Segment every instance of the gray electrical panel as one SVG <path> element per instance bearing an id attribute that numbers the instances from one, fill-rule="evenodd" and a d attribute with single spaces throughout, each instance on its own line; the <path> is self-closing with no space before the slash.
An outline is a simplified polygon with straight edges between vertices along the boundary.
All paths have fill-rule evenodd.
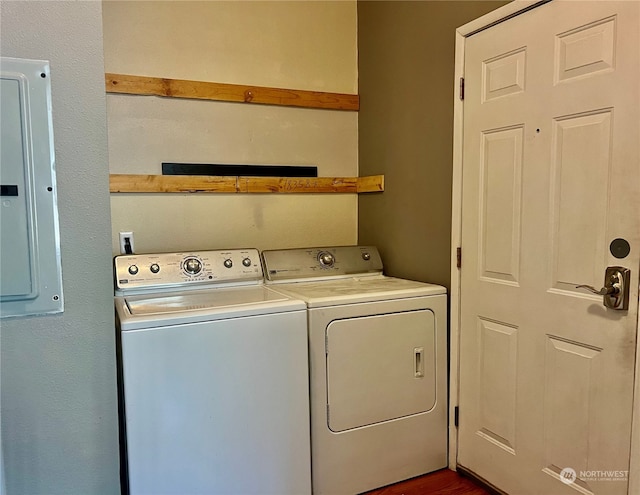
<path id="1" fill-rule="evenodd" d="M 0 318 L 63 312 L 62 285 L 52 118 L 49 62 L 0 57 L 0 313 Z"/>

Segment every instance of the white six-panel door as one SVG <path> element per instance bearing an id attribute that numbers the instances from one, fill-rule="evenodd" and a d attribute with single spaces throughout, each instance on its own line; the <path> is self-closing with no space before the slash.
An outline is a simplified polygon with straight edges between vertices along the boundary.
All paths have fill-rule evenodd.
<path id="1" fill-rule="evenodd" d="M 602 1 L 588 2 L 555 0 L 466 38 L 464 49 L 465 98 L 464 102 L 461 233 L 463 256 L 460 283 L 460 346 L 458 463 L 511 494 L 627 494 L 638 304 L 638 269 L 640 265 L 640 1 Z M 606 309 L 600 297 L 575 287 L 583 283 L 602 288 L 606 266 L 618 265 L 632 269 L 630 303 L 628 311 Z M 632 251 L 621 260 L 612 255 L 609 244 L 616 238 L 628 240 Z"/>

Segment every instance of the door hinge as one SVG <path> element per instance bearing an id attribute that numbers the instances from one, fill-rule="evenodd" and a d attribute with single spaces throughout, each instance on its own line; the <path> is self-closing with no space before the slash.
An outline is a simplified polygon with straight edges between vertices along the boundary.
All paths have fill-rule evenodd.
<path id="1" fill-rule="evenodd" d="M 329 335 L 325 334 L 325 355 L 328 355 L 328 336 Z"/>
<path id="2" fill-rule="evenodd" d="M 327 420 L 327 424 L 331 423 L 330 422 L 330 407 L 328 403 L 326 408 Z"/>
<path id="3" fill-rule="evenodd" d="M 464 100 L 464 93 L 465 85 L 465 81 L 463 77 L 460 77 L 459 84 L 459 98 L 460 100 Z"/>
<path id="4" fill-rule="evenodd" d="M 456 252 L 456 256 L 457 268 L 461 268 L 462 254 L 461 247 L 457 247 Z"/>
<path id="5" fill-rule="evenodd" d="M 456 406 L 454 408 L 454 426 L 457 427 L 459 426 L 459 408 L 460 407 Z"/>

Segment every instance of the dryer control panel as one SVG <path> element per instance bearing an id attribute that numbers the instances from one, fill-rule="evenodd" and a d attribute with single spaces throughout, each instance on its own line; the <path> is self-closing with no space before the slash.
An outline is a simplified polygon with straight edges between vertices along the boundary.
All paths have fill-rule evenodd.
<path id="1" fill-rule="evenodd" d="M 383 269 L 382 262 L 377 248 L 373 246 L 341 246 L 337 247 L 294 249 L 263 251 L 262 255 L 265 274 L 268 281 L 284 281 L 312 279 L 331 277 L 348 276 L 368 274 L 381 274 Z"/>
<path id="2" fill-rule="evenodd" d="M 134 291 L 165 290 L 174 287 L 204 288 L 211 285 L 249 283 L 261 283 L 263 277 L 258 249 L 236 249 L 234 250 L 224 250 L 170 253 L 123 255 L 114 258 L 114 268 L 116 293 L 130 293 Z"/>

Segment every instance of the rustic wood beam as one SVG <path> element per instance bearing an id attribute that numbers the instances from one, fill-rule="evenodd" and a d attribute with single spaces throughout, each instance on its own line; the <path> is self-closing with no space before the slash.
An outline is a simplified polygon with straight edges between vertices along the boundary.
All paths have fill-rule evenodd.
<path id="1" fill-rule="evenodd" d="M 357 111 L 359 107 L 359 96 L 355 94 L 347 94 L 253 86 L 211 82 L 106 73 L 105 78 L 106 92 L 110 93 L 196 99 L 288 106 L 310 108 Z"/>
<path id="2" fill-rule="evenodd" d="M 285 178 L 281 177 L 218 177 L 206 176 L 110 174 L 110 192 L 115 193 L 357 193 L 380 192 L 384 190 L 384 176 L 354 177 Z"/>

